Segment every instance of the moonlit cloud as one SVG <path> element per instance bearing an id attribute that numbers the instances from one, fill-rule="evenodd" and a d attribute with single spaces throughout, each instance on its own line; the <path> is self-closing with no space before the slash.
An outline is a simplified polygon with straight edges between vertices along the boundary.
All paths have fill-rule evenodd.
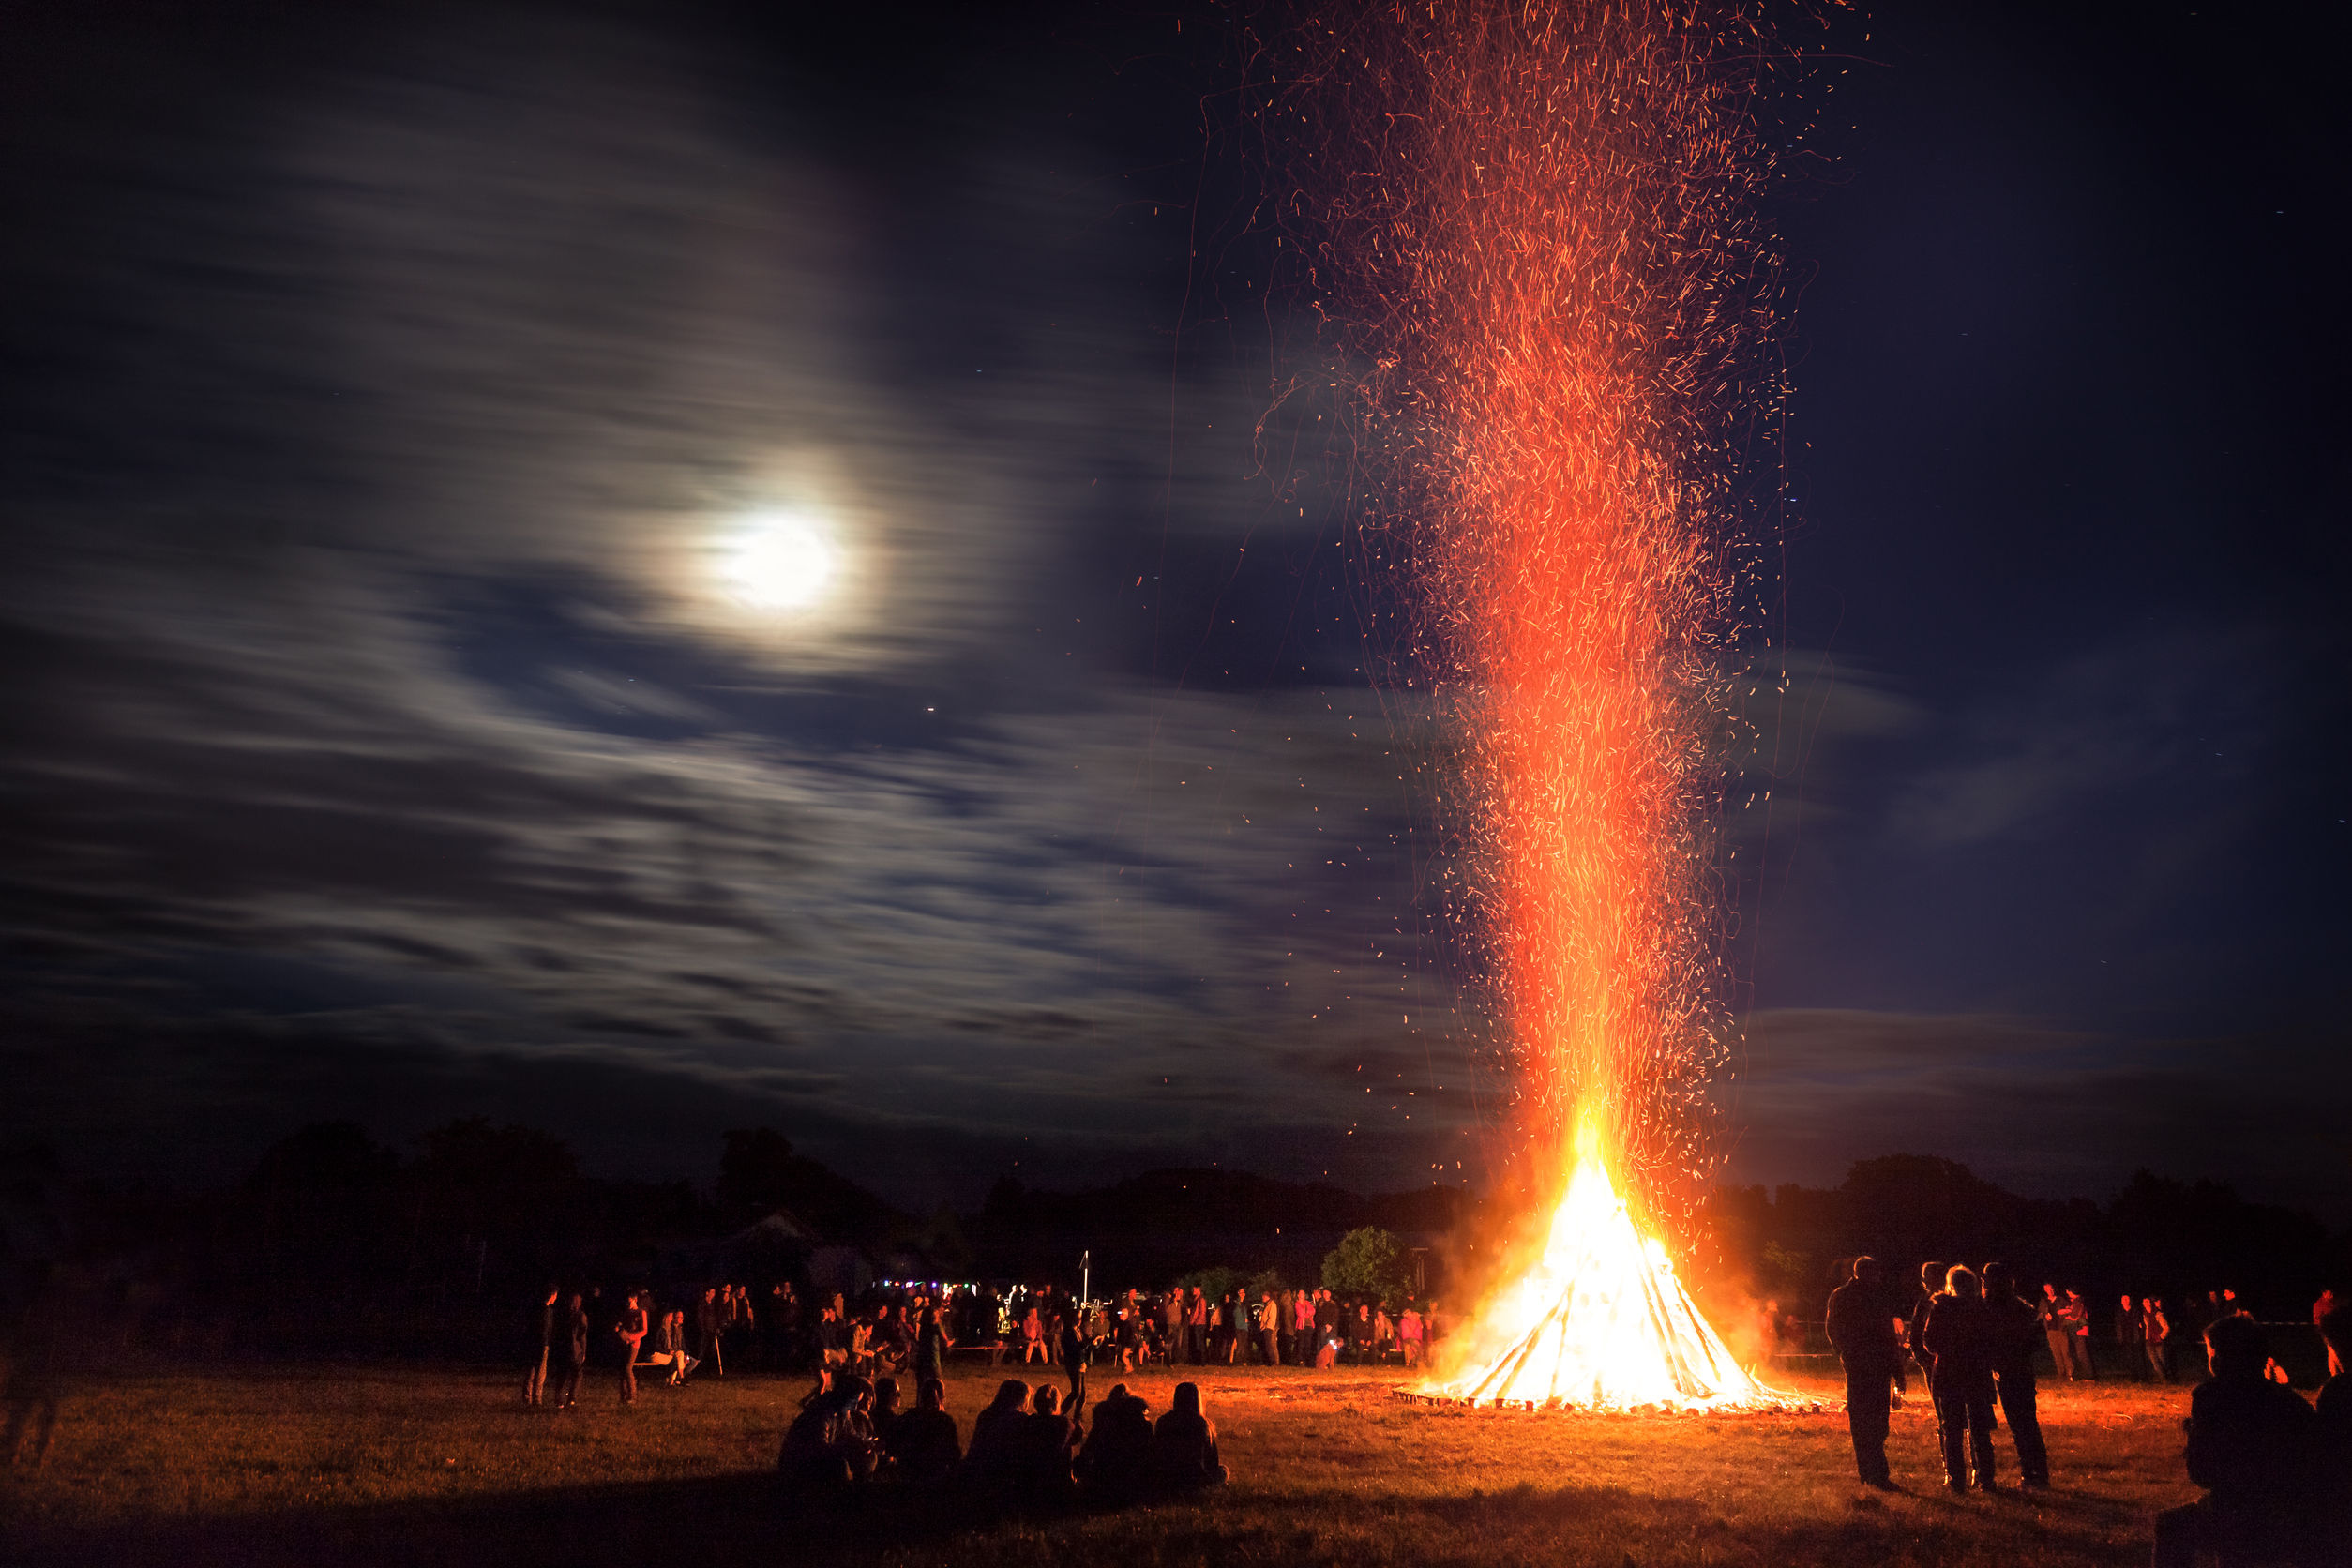
<path id="1" fill-rule="evenodd" d="M 16 1005 L 30 1035 L 130 1071 L 127 1033 L 209 1039 L 163 1079 L 189 1106 L 217 1102 L 246 1051 L 307 1050 L 307 1081 L 368 1082 L 384 1061 L 441 1063 L 418 1079 L 588 1071 L 687 1084 L 799 1126 L 815 1147 L 891 1128 L 953 1140 L 1208 1149 L 1265 1133 L 1319 1172 L 1348 1147 L 1443 1145 L 1469 1119 L 1439 1093 L 1397 1114 L 1291 1063 L 1297 1041 L 1413 1043 L 1433 1080 L 1454 1009 L 1410 903 L 1407 771 L 1373 707 L 1291 688 L 1225 695 L 1154 688 L 1101 665 L 1047 559 L 1143 526 L 1071 473 L 1128 473 L 1166 397 L 1078 297 L 1054 297 L 1048 325 L 1083 348 L 1000 354 L 996 386 L 906 387 L 865 320 L 882 310 L 853 211 L 822 173 L 739 146 L 694 62 L 567 30 L 562 50 L 523 50 L 500 23 L 274 106 L 267 136 L 202 155 L 240 195 L 195 202 L 196 230 L 134 235 L 121 304 L 184 344 L 161 372 L 172 406 L 125 429 L 173 475 L 131 516 L 86 471 L 61 475 L 53 544 L 6 597 L 6 632 L 38 680 L 13 696 L 31 745 L 6 763 L 18 809 L 0 896 L 19 934 L 40 932 Z M 304 483 L 262 487 L 246 463 L 175 459 L 180 401 L 209 381 L 206 441 L 298 452 Z M 1237 419 L 1220 492 L 1188 461 L 1171 515 L 1191 530 L 1246 463 Z M 1069 224 L 1033 187 L 1000 193 L 1033 222 Z M 1014 297 L 999 324 L 1017 342 L 1047 303 Z M 68 1079 L 52 1076 L 47 1112 L 74 1124 Z"/>

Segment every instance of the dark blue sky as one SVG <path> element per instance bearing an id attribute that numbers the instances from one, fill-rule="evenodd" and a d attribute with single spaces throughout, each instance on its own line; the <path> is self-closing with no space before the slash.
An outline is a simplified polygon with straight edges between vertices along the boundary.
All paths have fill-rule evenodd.
<path id="1" fill-rule="evenodd" d="M 607 1171 L 707 1173 L 719 1128 L 763 1122 L 906 1201 L 970 1199 L 1004 1168 L 1051 1183 L 1201 1160 L 1380 1188 L 1476 1174 L 1509 1138 L 1486 1027 L 1441 920 L 1447 861 L 1425 833 L 1438 736 L 1416 702 L 1370 684 L 1384 585 L 1350 577 L 1345 453 L 1312 399 L 1261 423 L 1302 334 L 1252 218 L 1259 186 L 1220 98 L 1245 68 L 1230 15 L 1097 8 L 819 19 L 789 8 L 395 8 L 318 17 L 228 6 L 12 16 L 5 98 L 8 315 L 5 845 L 9 1138 L 48 1138 L 87 1169 L 218 1175 L 308 1118 L 354 1115 L 389 1137 L 477 1111 L 550 1126 Z M 2344 1063 L 2346 869 L 2341 132 L 2320 68 L 2341 40 L 2294 19 L 1916 6 L 1837 19 L 1807 88 L 1812 146 L 1774 199 L 1795 264 L 1793 508 L 1756 724 L 1740 919 L 1741 1076 L 1725 1085 L 1738 1178 L 1832 1182 L 1855 1157 L 1936 1153 L 2033 1192 L 2104 1194 L 2139 1164 L 2352 1215 L 2352 1088 Z M 835 575 L 808 609 L 747 603 L 742 565 L 779 526 L 815 531 Z"/>

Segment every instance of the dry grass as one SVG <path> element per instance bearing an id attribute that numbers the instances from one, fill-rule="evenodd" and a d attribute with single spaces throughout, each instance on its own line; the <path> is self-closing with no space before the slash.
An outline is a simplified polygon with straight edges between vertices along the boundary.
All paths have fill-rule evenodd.
<path id="1" fill-rule="evenodd" d="M 179 1375 L 94 1383 L 73 1392 L 47 1465 L 7 1474 L 8 1557 L 27 1561 L 609 1564 L 699 1559 L 752 1562 L 1067 1563 L 1113 1568 L 1166 1563 L 1559 1564 L 2110 1564 L 2145 1561 L 2151 1510 L 2192 1496 L 2179 1461 L 2186 1390 L 2127 1386 L 2044 1390 L 2043 1413 L 2058 1483 L 2050 1494 L 1945 1497 L 1927 1415 L 1916 1406 L 1897 1415 L 1892 1455 L 1905 1496 L 1856 1488 L 1835 1389 L 1809 1383 L 1825 1414 L 1753 1419 L 1564 1418 L 1456 1411 L 1392 1401 L 1393 1376 L 1217 1370 L 1201 1377 L 1237 1483 L 1194 1504 L 991 1519 L 897 1494 L 848 1511 L 807 1508 L 778 1497 L 768 1471 L 804 1383 L 752 1376 L 647 1392 L 634 1410 L 620 1408 L 608 1374 L 577 1413 L 527 1412 L 511 1402 L 515 1380 L 485 1372 L 373 1368 Z M 955 1374 L 949 1402 L 966 1425 L 1003 1374 L 972 1367 Z M 1157 1410 L 1168 1403 L 1170 1378 L 1128 1379 Z"/>

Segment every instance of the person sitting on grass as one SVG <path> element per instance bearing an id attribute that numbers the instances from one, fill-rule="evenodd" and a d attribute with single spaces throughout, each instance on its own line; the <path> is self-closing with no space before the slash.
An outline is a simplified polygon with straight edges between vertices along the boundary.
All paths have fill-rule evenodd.
<path id="1" fill-rule="evenodd" d="M 2331 1374 L 2319 1389 L 2315 1404 L 2318 1440 L 2322 1449 L 2342 1458 L 2352 1457 L 2352 1304 L 2332 1306 L 2318 1318 L 2316 1324 L 2330 1359 Z"/>
<path id="2" fill-rule="evenodd" d="M 900 1388 L 897 1378 L 889 1376 L 875 1378 L 870 1423 L 876 1441 L 887 1453 L 892 1429 L 905 1413 L 900 1407 Z"/>
<path id="3" fill-rule="evenodd" d="M 2191 1480 L 2207 1490 L 2205 1499 L 2157 1514 L 2152 1568 L 2190 1568 L 2199 1553 L 2213 1553 L 2229 1561 L 2294 1558 L 2303 1525 L 2299 1511 L 2313 1455 L 2315 1418 L 2313 1410 L 2294 1392 L 2265 1378 L 2269 1356 L 2266 1333 L 2251 1317 L 2229 1314 L 2209 1324 L 2205 1334 L 2213 1376 L 2193 1392 L 2185 1464 Z"/>
<path id="4" fill-rule="evenodd" d="M 1170 1411 L 1159 1418 L 1152 1435 L 1151 1475 L 1155 1485 L 1169 1491 L 1188 1491 L 1226 1484 L 1230 1470 L 1219 1461 L 1215 1428 L 1203 1413 L 1199 1388 L 1194 1382 L 1177 1384 Z"/>
<path id="5" fill-rule="evenodd" d="M 978 1490 L 1000 1494 L 1011 1490 L 1018 1481 L 1022 1444 L 1019 1434 L 1028 1418 L 1029 1384 L 1017 1379 L 1003 1381 L 993 1401 L 975 1417 L 971 1441 L 963 1461 L 964 1475 Z"/>
<path id="6" fill-rule="evenodd" d="M 1085 1402 L 1083 1392 L 1075 1397 L 1066 1412 L 1062 1409 L 1060 1392 L 1048 1384 L 1040 1384 L 1034 1392 L 1031 1415 L 1018 1430 L 1019 1446 L 1020 1491 L 1030 1501 L 1049 1503 L 1065 1500 L 1074 1488 L 1073 1460 L 1081 1438 L 1080 1421 Z"/>
<path id="7" fill-rule="evenodd" d="M 931 1377 L 920 1382 L 917 1409 L 899 1416 L 881 1439 L 898 1473 L 911 1484 L 932 1485 L 954 1472 L 961 1459 L 960 1439 L 954 1417 L 944 1410 L 945 1388 L 942 1380 Z"/>
<path id="8" fill-rule="evenodd" d="M 1077 1478 L 1089 1492 L 1114 1502 L 1133 1500 L 1147 1489 L 1151 1471 L 1153 1429 L 1146 1401 L 1130 1394 L 1124 1384 L 1117 1384 L 1096 1409 L 1092 1429 L 1077 1460 Z"/>
<path id="9" fill-rule="evenodd" d="M 787 1480 L 811 1491 L 838 1492 L 871 1478 L 880 1454 L 870 1425 L 871 1385 L 863 1377 L 852 1374 L 838 1379 L 835 1385 L 811 1399 L 788 1428 L 779 1455 L 778 1469 Z"/>
<path id="10" fill-rule="evenodd" d="M 2313 1493 L 2320 1501 L 2321 1515 L 2314 1525 L 2342 1561 L 2352 1561 L 2352 1305 L 2329 1304 L 2316 1322 L 2334 1371 L 2321 1386 L 2315 1403 L 2314 1431 L 2316 1449 Z"/>

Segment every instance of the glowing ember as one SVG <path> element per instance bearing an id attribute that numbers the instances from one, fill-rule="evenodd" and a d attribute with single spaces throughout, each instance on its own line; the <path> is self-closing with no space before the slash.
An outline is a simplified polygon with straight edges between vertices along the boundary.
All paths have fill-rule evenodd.
<path id="1" fill-rule="evenodd" d="M 1435 1389 L 1465 1399 L 1720 1408 L 1770 1401 L 1703 1319 L 1625 1199 L 1652 1206 L 1703 1165 L 1704 1083 L 1721 1056 L 1711 810 L 1719 806 L 1726 670 L 1737 642 L 1743 453 L 1771 442 L 1778 383 L 1770 364 L 1773 262 L 1750 200 L 1768 165 L 1747 110 L 1767 51 L 1737 13 L 1654 0 L 1419 0 L 1304 28 L 1290 49 L 1291 103 L 1350 164 L 1321 186 L 1317 274 L 1354 280 L 1318 301 L 1368 363 L 1366 407 L 1410 491 L 1372 544 L 1420 588 L 1414 652 L 1452 697 L 1470 737 L 1465 836 L 1477 867 L 1475 915 L 1517 1059 L 1535 1187 L 1556 1207 L 1540 1254 L 1481 1310 L 1465 1369 Z"/>

